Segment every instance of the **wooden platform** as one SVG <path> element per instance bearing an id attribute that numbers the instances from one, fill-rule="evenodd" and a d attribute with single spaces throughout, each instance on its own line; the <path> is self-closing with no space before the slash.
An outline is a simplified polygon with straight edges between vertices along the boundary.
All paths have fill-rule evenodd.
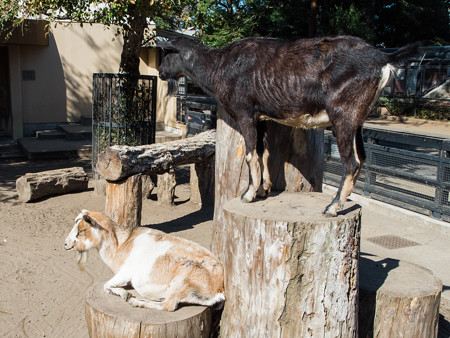
<path id="1" fill-rule="evenodd" d="M 194 338 L 201 337 L 209 337 L 211 326 L 211 312 L 208 307 L 200 306 L 184 306 L 173 312 L 169 312 L 156 310 L 132 307 L 120 297 L 106 294 L 103 289 L 103 284 L 95 284 L 87 291 L 86 302 L 86 319 L 90 337 L 92 338 L 96 337 L 100 338 L 107 337 L 122 337 L 126 338 L 135 337 L 190 337 Z"/>

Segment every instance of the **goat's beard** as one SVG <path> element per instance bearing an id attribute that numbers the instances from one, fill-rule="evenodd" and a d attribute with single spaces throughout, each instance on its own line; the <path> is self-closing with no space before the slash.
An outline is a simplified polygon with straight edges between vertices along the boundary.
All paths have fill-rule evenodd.
<path id="1" fill-rule="evenodd" d="M 82 272 L 84 270 L 87 259 L 87 251 L 78 251 L 77 254 L 77 260 L 79 268 Z"/>
<path id="2" fill-rule="evenodd" d="M 171 79 L 167 79 L 168 85 L 168 90 L 167 94 L 168 96 L 172 96 L 176 94 L 177 94 L 178 90 L 178 81 L 175 79 L 169 78 Z"/>

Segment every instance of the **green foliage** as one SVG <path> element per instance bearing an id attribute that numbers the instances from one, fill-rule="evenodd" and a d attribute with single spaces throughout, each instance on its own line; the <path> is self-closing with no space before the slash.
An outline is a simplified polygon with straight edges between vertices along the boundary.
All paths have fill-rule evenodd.
<path id="1" fill-rule="evenodd" d="M 344 6 L 340 5 L 336 5 L 334 11 L 330 13 L 330 30 L 336 34 L 342 34 L 358 36 L 363 37 L 367 40 L 372 41 L 374 40 L 375 34 L 373 30 L 370 26 L 368 21 L 364 10 L 356 7 L 354 4 L 351 4 L 349 8 L 345 8 Z"/>
<path id="2" fill-rule="evenodd" d="M 390 114 L 394 116 L 414 117 L 414 118 L 434 120 L 449 120 L 450 118 L 449 108 L 447 104 L 436 102 L 432 100 L 407 98 L 408 99 L 389 98 L 381 97 L 378 102 L 380 106 L 386 107 Z"/>

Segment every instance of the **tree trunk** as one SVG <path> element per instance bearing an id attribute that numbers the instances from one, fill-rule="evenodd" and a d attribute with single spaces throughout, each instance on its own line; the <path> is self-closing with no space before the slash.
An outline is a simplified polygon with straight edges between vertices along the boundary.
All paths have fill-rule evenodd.
<path id="1" fill-rule="evenodd" d="M 87 175 L 82 167 L 75 167 L 73 168 L 61 169 L 46 171 L 35 173 L 27 173 L 16 180 L 16 188 L 20 201 L 25 202 L 29 202 L 48 196 L 88 190 L 88 179 Z"/>
<path id="2" fill-rule="evenodd" d="M 360 208 L 354 204 L 349 206 L 345 214 L 334 218 L 325 218 L 321 213 L 329 199 L 318 193 L 297 193 L 285 192 L 261 201 L 245 204 L 237 198 L 227 202 L 224 207 L 223 227 L 215 229 L 214 246 L 225 268 L 225 293 L 226 301 L 221 323 L 221 337 L 357 337 L 357 324 L 358 260 L 360 237 Z"/>
<path id="3" fill-rule="evenodd" d="M 431 271 L 414 264 L 393 259 L 384 259 L 374 256 L 362 256 L 360 262 L 360 308 L 359 319 L 360 337 L 431 337 L 438 337 L 439 308 L 442 286 L 442 282 L 435 277 Z"/>
<path id="4" fill-rule="evenodd" d="M 123 26 L 124 30 L 124 34 L 123 36 L 124 42 L 121 57 L 119 72 L 135 76 L 139 75 L 140 54 L 144 33 L 147 26 L 147 12 L 142 10 L 143 9 L 136 5 L 129 5 L 128 19 L 128 23 Z"/>
<path id="5" fill-rule="evenodd" d="M 322 188 L 324 143 L 323 131 L 296 129 L 268 121 L 269 159 L 269 167 L 271 179 L 273 184 L 272 191 L 313 191 L 320 192 Z M 249 177 L 248 169 L 245 159 L 245 142 L 237 130 L 235 121 L 219 107 L 218 112 L 216 144 L 215 191 L 215 202 L 214 221 L 215 227 L 222 228 L 223 206 L 226 201 L 239 196 L 247 189 Z M 213 241 L 212 251 L 219 254 L 214 247 Z"/>
<path id="6" fill-rule="evenodd" d="M 137 174 L 126 179 L 120 182 L 111 182 L 107 181 L 106 186 L 105 214 L 108 216 L 118 224 L 127 227 L 137 227 L 141 225 L 142 195 L 142 188 L 141 175 Z"/>
<path id="7" fill-rule="evenodd" d="M 100 153 L 98 157 L 97 168 L 98 173 L 104 178 L 111 181 L 117 181 L 135 174 L 146 173 L 162 174 L 179 165 L 187 164 L 204 161 L 209 156 L 215 154 L 215 140 L 216 134 L 215 130 L 209 130 L 190 138 L 162 143 L 130 147 L 131 146 L 113 146 Z"/>
<path id="8" fill-rule="evenodd" d="M 88 291 L 86 298 L 86 309 L 85 314 L 90 338 L 101 338 L 106 337 L 127 338 L 131 337 L 135 338 L 144 337 L 160 338 L 173 337 L 185 337 L 196 338 L 201 337 L 208 338 L 211 328 L 211 313 L 209 308 L 201 306 L 184 306 L 174 312 L 170 312 L 140 308 L 133 308 L 129 304 L 119 297 L 107 294 L 103 290 L 103 285 L 99 284 L 94 284 Z"/>

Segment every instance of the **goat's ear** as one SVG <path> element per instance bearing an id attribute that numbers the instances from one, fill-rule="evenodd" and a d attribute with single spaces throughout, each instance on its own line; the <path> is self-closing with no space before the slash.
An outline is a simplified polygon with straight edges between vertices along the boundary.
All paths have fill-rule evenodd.
<path id="1" fill-rule="evenodd" d="M 169 50 L 178 51 L 178 50 L 173 44 L 172 40 L 168 38 L 159 36 L 155 38 L 156 44 L 157 47 Z"/>
<path id="2" fill-rule="evenodd" d="M 92 226 L 96 228 L 102 228 L 102 227 L 97 221 L 86 214 L 83 215 L 83 220 L 90 224 Z"/>

